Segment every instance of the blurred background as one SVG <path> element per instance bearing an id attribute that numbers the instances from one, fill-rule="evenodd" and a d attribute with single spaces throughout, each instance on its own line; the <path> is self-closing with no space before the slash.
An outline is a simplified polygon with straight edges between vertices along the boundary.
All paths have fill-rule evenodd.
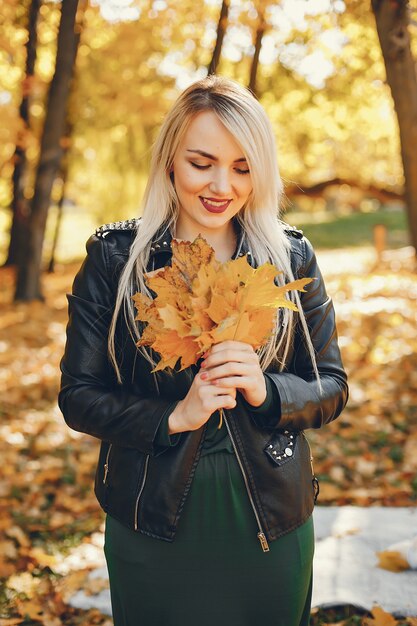
<path id="1" fill-rule="evenodd" d="M 208 72 L 228 76 L 251 88 L 266 109 L 275 130 L 279 162 L 286 189 L 285 220 L 303 230 L 314 245 L 336 309 L 341 347 L 350 379 L 351 397 L 345 412 L 333 425 L 309 434 L 321 487 L 319 504 L 415 506 L 417 499 L 417 261 L 417 81 L 415 71 L 417 48 L 417 2 L 402 0 L 92 0 L 0 0 L 0 455 L 0 624 L 110 624 L 99 610 L 83 611 L 68 606 L 70 594 L 83 586 L 100 544 L 104 518 L 91 490 L 99 441 L 68 430 L 56 405 L 60 360 L 64 347 L 67 312 L 66 294 L 83 257 L 87 238 L 100 224 L 137 216 L 147 177 L 151 146 L 165 114 L 181 90 Z M 342 612 L 313 615 L 312 623 L 360 624 L 360 616 Z"/>

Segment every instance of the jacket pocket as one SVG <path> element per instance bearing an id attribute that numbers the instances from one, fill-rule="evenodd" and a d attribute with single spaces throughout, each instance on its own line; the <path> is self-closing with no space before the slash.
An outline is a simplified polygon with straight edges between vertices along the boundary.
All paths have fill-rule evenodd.
<path id="1" fill-rule="evenodd" d="M 276 431 L 268 442 L 264 448 L 264 452 L 273 463 L 275 466 L 281 466 L 292 460 L 297 446 L 297 439 L 299 435 L 299 431 L 283 430 L 285 431 Z"/>

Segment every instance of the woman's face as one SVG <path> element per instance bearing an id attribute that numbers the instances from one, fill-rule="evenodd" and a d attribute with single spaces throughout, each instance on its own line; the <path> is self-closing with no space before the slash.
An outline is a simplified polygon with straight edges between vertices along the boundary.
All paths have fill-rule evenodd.
<path id="1" fill-rule="evenodd" d="M 212 111 L 204 111 L 194 117 L 179 146 L 173 162 L 173 168 L 176 192 L 180 202 L 178 225 L 182 233 L 186 232 L 188 236 L 215 230 L 220 232 L 225 229 L 232 217 L 238 213 L 247 200 L 252 188 L 251 178 L 247 162 L 240 147 L 232 135 Z"/>

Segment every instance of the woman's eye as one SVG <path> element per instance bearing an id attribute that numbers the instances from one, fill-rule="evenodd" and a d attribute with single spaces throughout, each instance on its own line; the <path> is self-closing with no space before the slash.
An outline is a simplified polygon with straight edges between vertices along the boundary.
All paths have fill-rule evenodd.
<path id="1" fill-rule="evenodd" d="M 211 166 L 210 164 L 204 165 L 199 164 L 190 161 L 190 165 L 197 169 L 202 170 L 206 170 L 210 168 Z M 235 170 L 237 174 L 245 175 L 250 173 L 250 169 L 244 169 L 236 168 Z"/>
<path id="2" fill-rule="evenodd" d="M 211 166 L 209 165 L 200 165 L 193 162 L 190 162 L 191 165 L 196 168 L 201 170 L 205 170 L 209 168 Z"/>

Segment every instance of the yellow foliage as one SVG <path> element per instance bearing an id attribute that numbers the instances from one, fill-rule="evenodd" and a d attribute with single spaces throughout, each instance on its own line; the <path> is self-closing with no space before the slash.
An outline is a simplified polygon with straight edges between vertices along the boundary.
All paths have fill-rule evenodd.
<path id="1" fill-rule="evenodd" d="M 244 256 L 222 264 L 215 258 L 214 251 L 203 238 L 199 237 L 192 243 L 172 240 L 172 265 L 146 275 L 147 286 L 157 295 L 154 300 L 140 293 L 133 296 L 138 313 L 136 319 L 148 323 L 137 346 L 150 346 L 162 356 L 154 372 L 168 367 L 172 368 L 181 360 L 181 370 L 197 362 L 198 358 L 213 345 L 231 339 L 248 343 L 256 350 L 267 341 L 273 331 L 277 308 L 287 308 L 297 311 L 296 305 L 285 296 L 291 290 L 302 290 L 312 279 L 308 278 L 296 280 L 282 286 L 275 285 L 274 279 L 280 272 L 269 262 L 255 269 L 251 267 Z"/>

